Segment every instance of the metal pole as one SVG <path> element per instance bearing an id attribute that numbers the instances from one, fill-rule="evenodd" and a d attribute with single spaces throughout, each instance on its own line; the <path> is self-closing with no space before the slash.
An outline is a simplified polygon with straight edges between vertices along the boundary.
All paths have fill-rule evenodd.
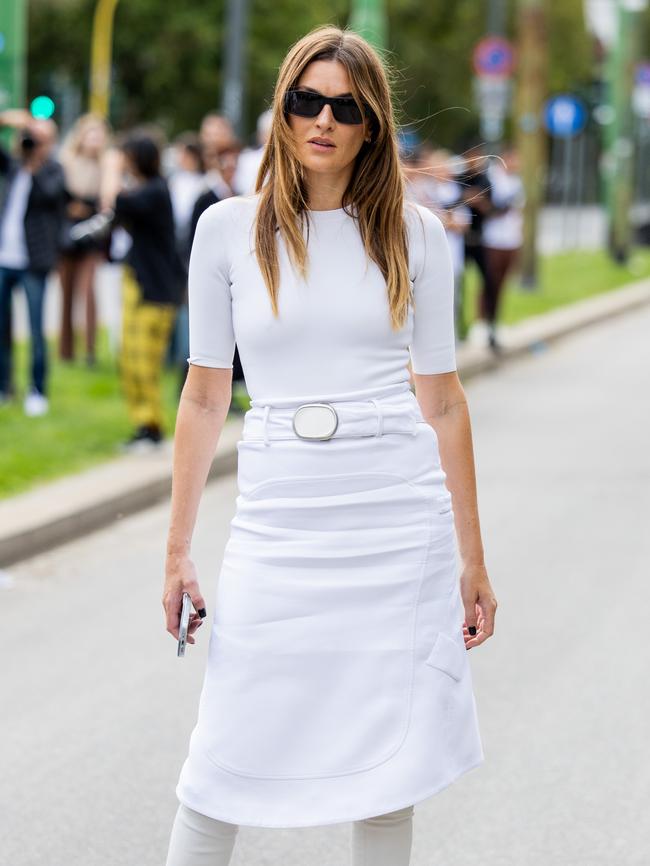
<path id="1" fill-rule="evenodd" d="M 378 48 L 386 48 L 388 35 L 388 24 L 384 0 L 352 0 L 349 26 L 361 35 L 369 42 Z"/>
<path id="2" fill-rule="evenodd" d="M 10 108 L 25 107 L 26 101 L 26 54 L 27 32 L 27 5 L 25 0 L 4 0 L 0 5 L 0 111 Z M 8 146 L 13 131 L 8 128 L 1 131 L 0 136 Z"/>
<path id="3" fill-rule="evenodd" d="M 587 134 L 586 130 L 583 130 L 578 137 L 578 161 L 576 173 L 576 207 L 575 230 L 575 247 L 579 249 L 581 241 L 582 202 L 584 183 L 585 150 Z"/>
<path id="4" fill-rule="evenodd" d="M 537 255 L 536 242 L 538 227 L 538 212 L 543 200 L 544 180 L 544 168 L 546 161 L 546 136 L 542 121 L 543 104 L 547 91 L 547 57 L 545 0 L 519 0 L 518 13 L 518 76 L 516 106 L 517 124 L 516 128 L 517 142 L 522 168 L 522 179 L 525 191 L 523 241 L 521 259 L 521 288 L 534 289 L 537 285 Z"/>
<path id="5" fill-rule="evenodd" d="M 613 259 L 620 263 L 625 262 L 629 256 L 631 241 L 630 211 L 632 196 L 634 153 L 632 99 L 635 66 L 640 54 L 641 30 L 640 14 L 647 4 L 646 0 L 618 0 L 618 34 L 607 64 L 610 100 L 613 111 L 613 121 L 606 129 L 607 153 L 605 159 L 605 188 L 608 217 L 608 248 Z"/>
<path id="6" fill-rule="evenodd" d="M 562 193 L 562 248 L 570 247 L 568 235 L 568 210 L 570 194 L 571 174 L 571 164 L 573 135 L 563 138 L 563 180 L 562 184 L 563 188 Z"/>
<path id="7" fill-rule="evenodd" d="M 110 102 L 113 29 L 115 10 L 118 0 L 98 0 L 95 10 L 92 35 L 90 89 L 90 111 L 108 119 Z"/>
<path id="8" fill-rule="evenodd" d="M 488 0 L 487 19 L 486 30 L 488 34 L 497 35 L 501 36 L 505 34 L 506 16 L 506 7 L 505 0 Z"/>
<path id="9" fill-rule="evenodd" d="M 243 120 L 244 81 L 245 77 L 244 58 L 244 46 L 246 42 L 246 37 L 248 14 L 248 0 L 228 0 L 226 11 L 226 22 L 224 34 L 224 51 L 225 63 L 222 102 L 222 112 L 230 120 L 236 135 L 240 139 L 244 138 Z"/>

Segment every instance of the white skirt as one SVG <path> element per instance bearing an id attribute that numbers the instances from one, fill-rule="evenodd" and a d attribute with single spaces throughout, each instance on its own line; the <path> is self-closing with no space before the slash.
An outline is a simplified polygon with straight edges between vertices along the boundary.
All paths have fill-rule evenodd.
<path id="1" fill-rule="evenodd" d="M 296 438 L 267 443 L 241 438 L 238 443 L 238 497 L 217 585 L 208 660 L 195 726 L 176 790 L 179 801 L 207 816 L 242 825 L 283 828 L 321 825 L 364 819 L 416 803 L 441 790 L 484 760 L 467 651 L 464 646 L 453 509 L 440 460 L 436 432 L 425 420 L 408 384 L 364 392 L 364 398 L 399 407 L 414 420 L 412 433 L 388 432 L 380 436 L 336 437 L 319 442 Z M 254 402 L 245 419 L 258 420 L 263 408 Z"/>

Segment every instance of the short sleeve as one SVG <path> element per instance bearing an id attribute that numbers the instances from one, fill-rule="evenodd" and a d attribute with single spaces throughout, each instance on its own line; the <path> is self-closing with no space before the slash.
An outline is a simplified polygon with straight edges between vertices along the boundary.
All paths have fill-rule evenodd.
<path id="1" fill-rule="evenodd" d="M 454 276 L 451 252 L 443 222 L 425 206 L 417 205 L 412 217 L 413 223 L 410 236 L 410 250 L 416 272 L 413 278 L 414 307 L 413 330 L 410 351 L 413 371 L 418 374 L 429 374 L 451 372 L 457 370 L 455 340 L 454 301 Z"/>
<path id="2" fill-rule="evenodd" d="M 227 199 L 210 206 L 199 217 L 191 250 L 188 275 L 189 331 L 189 364 L 217 368 L 232 368 L 235 346 L 235 339 L 232 317 L 232 299 L 230 285 L 230 268 L 228 251 L 230 247 L 229 229 L 231 217 Z"/>

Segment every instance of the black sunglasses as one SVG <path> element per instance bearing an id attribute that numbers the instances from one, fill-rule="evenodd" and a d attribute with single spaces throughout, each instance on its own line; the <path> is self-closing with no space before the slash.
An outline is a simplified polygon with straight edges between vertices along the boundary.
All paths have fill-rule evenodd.
<path id="1" fill-rule="evenodd" d="M 359 124 L 363 122 L 363 117 L 357 104 L 352 97 L 326 97 L 322 94 L 296 89 L 290 90 L 285 93 L 285 108 L 287 112 L 298 116 L 312 118 L 319 115 L 325 104 L 330 105 L 335 121 L 345 124 Z M 363 105 L 366 116 L 370 114 L 369 106 Z"/>

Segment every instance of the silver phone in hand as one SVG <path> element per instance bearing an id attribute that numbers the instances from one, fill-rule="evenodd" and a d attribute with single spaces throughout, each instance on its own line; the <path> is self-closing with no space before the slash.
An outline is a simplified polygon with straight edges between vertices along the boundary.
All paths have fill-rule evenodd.
<path id="1" fill-rule="evenodd" d="M 177 657 L 183 657 L 185 653 L 185 649 L 187 641 L 187 637 L 191 608 L 192 604 L 190 595 L 186 592 L 183 592 L 182 605 L 179 629 L 179 633 L 177 653 Z"/>

